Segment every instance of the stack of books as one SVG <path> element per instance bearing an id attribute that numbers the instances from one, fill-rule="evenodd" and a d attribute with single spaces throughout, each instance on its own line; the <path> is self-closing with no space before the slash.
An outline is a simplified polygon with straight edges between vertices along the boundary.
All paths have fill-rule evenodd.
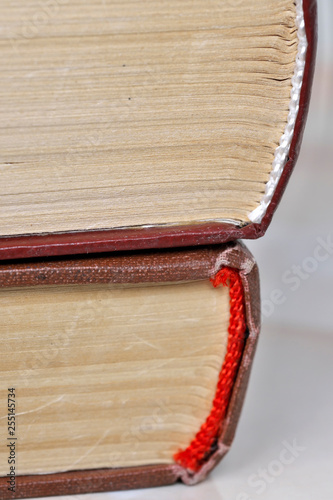
<path id="1" fill-rule="evenodd" d="M 0 443 L 0 498 L 5 499 L 75 494 L 171 484 L 180 480 L 189 485 L 201 481 L 229 450 L 239 418 L 260 328 L 260 297 L 257 264 L 240 239 L 262 237 L 270 223 L 297 158 L 308 108 L 316 48 L 316 4 L 314 0 L 251 0 L 240 2 L 195 0 L 188 2 L 154 0 L 147 2 L 90 0 L 86 2 L 34 2 L 19 0 L 14 5 L 0 5 L 1 47 L 0 282 Z"/>

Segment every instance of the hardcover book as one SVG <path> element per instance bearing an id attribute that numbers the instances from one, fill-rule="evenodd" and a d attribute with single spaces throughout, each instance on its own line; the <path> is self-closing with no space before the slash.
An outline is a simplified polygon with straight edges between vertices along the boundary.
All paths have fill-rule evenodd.
<path id="1" fill-rule="evenodd" d="M 16 0 L 15 6 L 3 1 L 0 7 L 1 78 L 0 109 L 1 124 L 0 145 L 0 258 L 5 259 L 219 243 L 242 238 L 256 238 L 264 233 L 279 202 L 298 154 L 307 112 L 312 79 L 316 39 L 316 0 L 248 0 L 244 2 L 217 0 L 122 2 L 95 0 L 72 2 L 57 1 L 38 4 L 29 0 Z"/>
<path id="2" fill-rule="evenodd" d="M 0 266 L 0 340 L 0 402 L 1 410 L 0 439 L 0 499 L 75 494 L 171 484 L 180 480 L 189 485 L 202 480 L 227 452 L 233 439 L 248 380 L 260 324 L 260 307 L 257 266 L 248 250 L 241 243 L 230 243 L 223 246 L 93 256 L 85 258 L 52 258 L 41 260 L 3 262 Z"/>

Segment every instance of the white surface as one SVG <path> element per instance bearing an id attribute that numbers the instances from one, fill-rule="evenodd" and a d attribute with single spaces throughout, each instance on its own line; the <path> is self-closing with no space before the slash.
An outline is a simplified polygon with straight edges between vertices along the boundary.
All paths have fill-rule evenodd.
<path id="1" fill-rule="evenodd" d="M 265 237 L 257 241 L 247 243 L 258 261 L 261 273 L 263 299 L 270 314 L 265 313 L 261 336 L 246 401 L 234 443 L 229 453 L 206 482 L 194 487 L 180 485 L 147 490 L 64 497 L 60 499 L 105 500 L 165 500 L 258 500 L 333 500 L 333 400 L 332 393 L 333 371 L 333 254 L 318 264 L 316 270 L 300 281 L 297 290 L 291 290 L 291 285 L 283 282 L 282 277 L 296 265 L 303 266 L 306 258 L 311 257 L 318 243 L 317 238 L 333 238 L 333 59 L 333 0 L 319 0 L 319 48 L 313 97 L 301 155 L 282 202 Z M 268 484 L 260 495 L 247 481 L 261 468 L 280 467 L 276 463 L 286 440 L 291 443 L 294 439 L 301 446 L 305 448 L 293 462 L 284 466 L 283 471 Z M 285 298 L 282 304 L 269 305 L 274 289 L 281 289 Z"/>

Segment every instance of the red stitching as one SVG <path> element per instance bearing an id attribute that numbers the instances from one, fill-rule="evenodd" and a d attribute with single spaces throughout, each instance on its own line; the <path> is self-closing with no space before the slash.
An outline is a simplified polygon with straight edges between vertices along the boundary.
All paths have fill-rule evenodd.
<path id="1" fill-rule="evenodd" d="M 229 286 L 230 304 L 230 318 L 228 330 L 228 339 L 227 350 L 219 376 L 215 397 L 212 404 L 212 410 L 192 441 L 186 449 L 178 451 L 174 456 L 174 460 L 180 465 L 193 472 L 197 472 L 212 451 L 217 439 L 221 432 L 232 390 L 233 385 L 242 355 L 245 339 L 246 326 L 245 315 L 244 293 L 241 279 L 238 273 L 233 269 L 226 267 L 221 270 L 210 280 L 215 288 L 220 285 Z"/>

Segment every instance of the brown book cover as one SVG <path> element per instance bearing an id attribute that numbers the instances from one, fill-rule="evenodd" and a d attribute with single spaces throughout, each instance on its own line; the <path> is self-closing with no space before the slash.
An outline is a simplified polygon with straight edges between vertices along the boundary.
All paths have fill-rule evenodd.
<path id="1" fill-rule="evenodd" d="M 8 420 L 2 420 L 1 436 L 9 442 L 8 454 L 1 466 L 2 476 L 0 480 L 0 495 L 2 499 L 89 493 L 171 484 L 180 481 L 192 485 L 204 479 L 230 448 L 242 407 L 260 326 L 260 305 L 258 271 L 252 256 L 243 244 L 235 242 L 221 246 L 92 256 L 88 258 L 54 259 L 3 262 L 0 267 L 0 294 L 4 307 L 2 317 L 2 358 L 1 367 L 2 393 L 6 403 L 8 394 Z M 118 416 L 127 400 L 132 400 L 121 416 L 121 420 L 146 398 L 149 403 L 153 396 L 146 397 L 147 384 L 158 384 L 162 376 L 163 365 L 171 360 L 167 349 L 173 349 L 172 358 L 180 357 L 181 366 L 167 368 L 165 381 L 158 388 L 165 407 L 170 406 L 170 420 L 160 419 L 163 408 L 154 409 L 155 430 L 148 425 L 135 442 L 127 437 L 133 437 L 133 431 L 123 434 L 127 451 L 112 459 L 112 468 L 98 461 L 105 451 L 110 454 L 118 443 L 115 436 L 113 444 L 107 441 L 107 433 L 120 424 Z M 149 450 L 155 431 L 170 435 L 171 451 L 160 450 L 162 458 L 155 463 L 146 458 L 135 466 L 146 446 Z M 102 395 L 117 390 L 117 384 L 123 386 L 130 375 L 131 381 L 125 390 L 127 395 L 109 419 L 101 420 L 103 412 L 108 416 L 113 407 L 102 407 Z M 67 455 L 74 454 L 84 432 L 92 436 L 88 449 L 96 457 L 87 462 L 73 461 L 73 465 L 67 470 Z M 74 321 L 76 301 L 93 290 L 97 304 L 102 304 L 104 293 L 115 291 L 103 309 L 92 309 L 91 298 L 81 306 L 82 328 Z M 138 301 L 145 290 L 149 290 L 149 302 L 120 316 L 122 290 L 130 290 L 124 305 L 131 307 L 134 295 Z M 128 343 L 129 329 L 133 329 L 138 340 L 142 318 L 146 329 L 153 323 L 151 336 L 143 342 Z M 199 407 L 199 428 L 193 415 L 184 421 L 184 405 L 190 407 Z M 147 365 L 147 379 L 130 395 L 131 387 L 142 374 L 141 367 Z M 191 386 L 193 376 L 200 383 L 198 404 L 196 398 L 184 401 L 195 388 Z M 210 383 L 213 391 L 208 398 L 206 416 L 200 415 L 206 399 L 202 396 Z M 206 368 L 205 348 L 210 345 L 210 332 L 213 328 L 215 338 Z M 117 382 L 124 353 L 129 364 L 121 381 Z M 225 347 L 222 358 L 216 360 L 223 328 Z M 160 309 L 155 317 L 149 313 L 156 300 L 167 316 Z M 95 383 L 94 365 L 101 367 L 102 377 Z M 102 321 L 111 310 L 106 334 Z M 96 439 L 94 422 L 99 425 L 101 440 Z M 181 401 L 177 401 L 177 392 L 181 395 L 183 380 L 186 387 Z M 185 445 L 176 446 L 185 429 Z M 218 310 L 224 300 L 227 313 L 223 315 Z M 155 371 L 152 364 L 161 356 L 162 362 Z M 107 378 L 111 364 L 119 368 Z M 93 402 L 97 406 L 92 414 L 90 400 L 100 394 Z M 170 338 L 178 320 L 181 329 Z M 206 381 L 214 363 L 216 373 Z M 89 454 L 81 450 L 78 457 L 86 459 Z M 66 427 L 72 422 L 72 431 L 68 437 Z M 179 421 L 176 427 L 172 423 L 173 413 Z M 170 385 L 172 404 L 166 396 Z M 188 307 L 194 307 L 193 315 L 189 318 Z M 189 365 L 193 350 L 195 366 Z M 67 336 L 57 339 L 63 328 Z M 153 345 L 160 338 L 159 351 Z M 163 330 L 155 323 L 156 319 L 163 324 Z M 116 358 L 108 363 L 117 348 Z M 72 317 L 65 323 L 67 311 Z M 48 327 L 54 337 L 49 338 Z M 65 363 L 72 356 L 70 365 Z M 44 297 L 42 305 L 39 293 Z"/>
<path id="2" fill-rule="evenodd" d="M 42 13 L 46 21 L 38 21 L 39 17 L 33 16 L 34 12 L 27 11 L 27 15 L 31 12 L 32 20 L 28 18 L 22 28 L 22 33 L 12 34 L 7 41 L 6 56 L 8 61 L 8 69 L 4 72 L 4 77 L 9 78 L 6 84 L 6 92 L 9 92 L 8 97 L 1 106 L 5 114 L 2 121 L 5 127 L 8 125 L 9 135 L 4 143 L 4 163 L 1 165 L 1 177 L 4 189 L 1 203 L 3 203 L 3 229 L 0 229 L 0 259 L 32 258 L 33 257 L 96 253 L 96 252 L 191 246 L 191 245 L 219 244 L 241 238 L 251 239 L 262 236 L 270 223 L 274 212 L 279 203 L 298 156 L 309 104 L 315 59 L 317 20 L 316 20 L 316 0 L 297 0 L 296 2 L 286 2 L 286 10 L 282 6 L 280 12 L 277 13 L 273 1 L 269 12 L 281 17 L 281 30 L 282 30 L 282 16 L 287 16 L 286 23 L 295 23 L 287 29 L 296 37 L 293 43 L 287 43 L 282 34 L 280 40 L 275 43 L 275 37 L 268 36 L 272 45 L 266 49 L 269 55 L 266 56 L 266 52 L 261 53 L 259 59 L 268 61 L 268 65 L 275 61 L 276 50 L 283 43 L 286 45 L 281 48 L 282 54 L 289 52 L 291 46 L 298 45 L 292 65 L 286 63 L 285 66 L 291 69 L 290 77 L 287 78 L 281 72 L 276 77 L 269 77 L 274 87 L 274 97 L 279 103 L 282 97 L 282 86 L 287 97 L 290 86 L 291 97 L 289 102 L 289 114 L 285 121 L 284 127 L 280 129 L 285 131 L 282 136 L 280 135 L 280 142 L 267 135 L 267 142 L 271 144 L 262 145 L 260 150 L 263 155 L 268 146 L 276 145 L 274 161 L 268 164 L 269 179 L 258 189 L 256 204 L 253 202 L 251 206 L 256 207 L 242 220 L 234 220 L 233 217 L 220 216 L 215 206 L 215 215 L 210 217 L 208 211 L 205 217 L 196 218 L 196 204 L 193 196 L 187 193 L 186 189 L 182 187 L 185 182 L 200 183 L 201 186 L 208 178 L 209 169 L 203 151 L 206 151 L 208 156 L 211 150 L 214 156 L 209 159 L 215 170 L 221 163 L 221 174 L 223 182 L 220 180 L 216 187 L 211 187 L 213 193 L 215 192 L 220 204 L 223 203 L 226 194 L 225 183 L 230 181 L 230 173 L 228 173 L 238 149 L 241 148 L 242 134 L 238 138 L 236 136 L 228 154 L 231 157 L 226 161 L 223 156 L 223 150 L 214 150 L 219 147 L 219 121 L 215 112 L 212 119 L 217 120 L 211 132 L 201 144 L 201 137 L 208 126 L 205 121 L 188 140 L 190 146 L 186 146 L 186 141 L 175 146 L 175 138 L 184 130 L 191 129 L 192 119 L 187 120 L 177 134 L 172 127 L 176 126 L 168 114 L 165 115 L 167 120 L 163 137 L 159 139 L 157 153 L 160 163 L 156 161 L 152 166 L 153 176 L 164 172 L 165 151 L 170 151 L 169 161 L 173 162 L 169 173 L 167 173 L 161 186 L 166 186 L 170 175 L 180 175 L 180 180 L 175 181 L 175 187 L 162 203 L 161 199 L 164 187 L 156 194 L 153 187 L 149 189 L 150 179 L 144 178 L 144 189 L 149 190 L 144 194 L 139 191 L 139 195 L 131 198 L 135 183 L 129 187 L 129 193 L 126 187 L 119 187 L 112 196 L 99 194 L 104 192 L 104 181 L 99 186 L 98 195 L 94 194 L 93 201 L 88 200 L 89 194 L 83 195 L 77 208 L 67 209 L 67 200 L 77 191 L 73 188 L 65 199 L 59 203 L 56 193 L 59 193 L 56 180 L 61 186 L 66 186 L 68 172 L 62 163 L 62 154 L 65 154 L 66 145 L 63 152 L 61 148 L 61 141 L 55 145 L 51 144 L 53 137 L 59 137 L 50 132 L 44 140 L 44 130 L 49 130 L 48 127 L 55 127 L 55 130 L 62 125 L 62 121 L 73 119 L 66 114 L 66 107 L 64 116 L 56 114 L 58 103 L 56 101 L 48 116 L 45 109 L 43 114 L 43 104 L 38 104 L 37 96 L 34 93 L 35 86 L 38 86 L 41 103 L 45 98 L 43 92 L 47 92 L 47 84 L 43 86 L 38 75 L 48 75 L 49 69 L 37 44 L 39 43 L 39 37 L 50 36 L 50 47 L 44 50 L 50 50 L 49 57 L 55 57 L 55 67 L 48 81 L 51 86 L 53 80 L 71 70 L 75 71 L 76 65 L 72 61 L 72 66 L 68 67 L 63 65 L 61 57 L 66 57 L 63 54 L 63 39 L 55 37 L 56 43 L 52 42 L 52 32 L 67 39 L 58 26 L 69 26 L 77 34 L 74 27 L 71 27 L 72 16 L 77 14 L 66 11 L 67 7 L 63 7 L 60 13 Z M 202 6 L 199 0 L 193 7 L 197 6 L 197 11 L 190 13 L 186 11 L 184 14 L 175 18 L 185 23 L 174 36 L 183 37 L 183 33 L 192 33 L 192 28 L 196 34 L 192 37 L 184 39 L 184 42 L 171 42 L 165 34 L 153 42 L 156 43 L 156 49 L 151 56 L 152 59 L 160 49 L 162 55 L 158 57 L 166 59 L 167 55 L 174 54 L 174 57 L 180 57 L 179 67 L 188 68 L 188 75 L 181 79 L 177 91 L 180 96 L 187 79 L 190 79 L 193 71 L 204 71 L 205 66 L 200 66 L 197 63 L 204 64 L 200 50 L 204 46 L 211 47 L 212 52 L 207 53 L 209 58 L 215 57 L 220 69 L 223 70 L 223 66 L 228 64 L 228 57 L 225 61 L 219 59 L 219 55 L 213 52 L 214 44 L 211 43 L 221 35 L 216 31 L 214 15 L 209 13 L 214 8 L 219 15 L 220 1 L 209 6 L 208 12 L 202 13 Z M 167 93 L 173 92 L 171 79 L 170 87 L 165 87 L 175 68 L 171 67 L 169 76 L 163 73 L 164 69 L 159 67 L 157 75 L 164 75 L 162 84 L 153 73 L 151 75 L 149 65 L 145 73 L 145 60 L 139 64 L 134 73 L 135 78 L 141 78 L 142 95 L 146 96 L 145 77 L 150 85 L 153 82 L 152 92 L 161 86 L 162 99 L 158 93 L 158 100 L 154 106 L 150 102 L 149 116 L 153 116 L 157 105 L 163 105 L 163 112 L 168 113 L 169 100 L 174 98 Z M 75 142 L 76 133 L 79 138 L 79 131 L 75 122 L 74 125 L 68 124 L 68 136 L 64 139 L 64 144 L 71 139 L 71 159 L 78 159 L 81 166 L 82 162 L 90 162 L 91 168 L 102 168 L 97 157 L 99 154 L 105 154 L 105 151 L 97 148 L 96 140 L 91 140 L 91 145 L 96 148 L 91 152 L 91 150 L 78 152 L 76 157 L 76 148 L 80 148 Z M 96 58 L 105 53 L 104 43 L 111 43 L 113 35 L 120 37 L 116 43 L 121 45 L 115 45 L 123 54 L 119 48 L 131 43 L 130 37 L 123 39 L 122 30 L 125 29 L 121 24 L 106 28 L 110 31 L 106 35 L 106 41 L 103 39 L 104 34 L 97 31 L 91 33 L 99 36 L 102 44 L 99 52 L 96 52 Z M 118 55 L 111 54 L 119 66 L 114 78 L 121 78 L 119 85 L 130 85 L 128 88 L 135 93 L 137 83 L 126 64 L 117 59 Z M 126 103 L 120 103 L 122 113 L 129 119 L 126 126 L 132 127 L 131 108 L 135 117 L 141 117 L 142 110 L 140 103 L 143 102 L 141 97 L 136 102 L 135 98 L 126 97 Z M 163 33 L 169 33 L 170 25 L 155 26 L 156 13 L 150 11 L 146 18 L 153 19 L 153 26 L 143 26 L 144 31 L 140 40 L 143 48 L 141 53 L 144 54 L 145 48 L 151 46 L 147 42 L 146 32 L 166 29 Z M 113 159 L 112 154 L 117 154 L 118 149 L 123 147 L 126 158 L 131 154 L 131 137 L 135 137 L 135 128 L 132 130 L 132 135 L 116 144 L 110 151 L 110 162 L 115 164 L 112 168 L 117 168 L 117 156 Z M 264 178 L 262 174 L 249 173 L 256 161 L 259 166 L 262 161 L 255 156 L 250 160 L 252 167 L 241 165 L 240 169 L 247 172 L 242 178 L 246 178 L 249 186 L 259 186 L 259 180 Z M 131 178 L 135 177 L 137 171 L 148 168 L 150 153 L 147 149 L 143 149 L 142 155 L 139 151 L 131 164 L 134 173 Z M 168 201 L 175 190 L 182 192 L 189 199 L 189 203 L 185 205 L 185 212 L 178 209 L 176 205 L 172 213 L 173 203 Z M 166 219 L 162 214 L 158 220 L 160 223 L 154 222 L 155 211 L 160 210 L 166 202 L 171 203 L 171 215 Z M 75 221 L 79 221 L 82 214 L 79 213 L 81 208 L 86 205 L 90 207 L 88 210 L 90 224 L 76 227 Z M 207 33 L 196 24 L 192 26 L 191 16 L 197 15 L 198 18 L 194 23 L 207 23 L 211 35 L 200 44 L 202 33 Z M 211 102 L 215 110 L 215 106 L 219 114 L 225 103 L 219 100 L 219 91 L 208 90 L 213 93 L 215 101 L 208 101 L 208 108 Z M 34 183 L 31 191 L 22 195 L 25 189 L 25 181 L 21 179 L 32 171 L 33 177 L 29 180 Z M 70 228 L 51 232 L 46 229 L 46 222 L 52 225 L 52 220 L 58 217 L 59 227 Z M 172 5 L 167 8 L 164 2 L 163 7 L 171 10 L 164 13 L 162 16 L 165 23 L 171 22 L 174 14 Z M 117 225 L 112 223 L 113 204 L 118 203 L 120 217 Z M 189 47 L 193 49 L 192 59 L 186 60 L 186 50 L 184 56 L 181 43 L 190 43 Z M 100 223 L 98 217 L 92 215 L 98 203 L 100 205 L 100 214 L 110 214 Z M 280 120 L 273 113 L 272 120 L 265 120 L 263 129 L 269 131 L 272 124 Z M 51 177 L 45 179 L 42 176 L 46 168 L 57 169 L 54 179 Z M 62 89 L 54 88 L 55 100 L 58 94 L 65 98 L 66 92 L 71 92 L 71 88 Z M 23 220 L 23 231 L 12 229 L 18 216 Z M 190 170 L 186 171 L 184 179 L 180 173 L 186 149 L 186 164 Z M 256 121 L 249 121 L 246 131 L 255 134 Z M 110 127 L 116 126 L 117 123 L 106 124 L 104 129 L 108 131 L 108 141 L 114 140 L 110 134 Z M 144 210 L 145 218 L 134 219 L 140 204 L 140 210 Z M 258 37 L 252 25 L 250 27 L 249 43 L 254 35 L 254 40 Z M 95 90 L 104 85 L 105 76 L 98 76 L 103 80 L 97 80 Z M 18 27 L 15 23 L 12 26 L 13 18 L 9 16 L 8 23 L 8 30 Z M 243 194 L 240 201 L 249 193 L 248 185 L 240 190 Z M 78 99 L 81 104 L 81 86 L 72 99 Z M 286 15 L 287 6 L 289 9 L 294 8 L 293 19 Z M 123 204 L 123 195 L 129 196 L 132 204 Z M 252 154 L 258 145 L 259 138 L 248 150 Z M 89 113 L 95 113 L 100 102 L 93 101 L 94 106 Z M 231 28 L 228 30 L 227 38 L 231 32 L 240 28 L 235 25 L 235 30 L 232 29 L 232 17 L 229 21 Z M 268 19 L 262 21 L 263 24 L 261 28 L 264 34 L 266 21 L 268 23 L 270 14 L 267 12 Z M 236 193 L 238 188 L 235 187 L 238 181 L 233 180 L 233 186 L 230 192 Z M 238 123 L 245 121 L 246 122 L 251 114 L 250 110 Z M 213 90 L 224 82 L 218 80 L 212 84 Z M 106 108 L 114 101 L 103 101 L 105 105 L 105 113 L 110 112 Z M 233 84 L 225 90 L 226 95 L 232 94 Z M 118 178 L 121 167 L 115 173 L 107 174 L 113 179 L 113 175 Z M 68 23 L 61 22 L 61 15 L 68 16 Z M 258 0 L 253 0 L 253 8 L 260 8 Z M 232 62 L 236 68 L 231 68 L 232 71 L 239 71 L 236 60 Z M 227 202 L 227 214 L 232 211 L 230 201 Z M 81 82 L 80 67 L 75 82 Z M 251 75 L 246 83 L 250 88 L 253 81 Z M 146 124 L 148 130 L 153 122 L 146 118 Z M 36 121 L 37 134 L 28 128 L 33 127 Z M 87 50 L 95 51 L 95 41 L 92 47 L 89 45 Z M 252 7 L 239 5 L 239 13 L 243 9 Z M 44 161 L 45 152 L 48 147 L 51 150 Z M 262 106 L 266 106 L 265 96 L 260 101 Z M 201 115 L 205 115 L 205 105 L 200 110 Z M 23 140 L 25 129 L 30 136 Z M 80 182 L 87 184 L 87 179 L 83 176 Z M 107 91 L 112 94 L 112 81 Z M 206 91 L 204 86 L 198 90 L 204 94 Z M 15 196 L 18 200 L 15 205 L 11 200 Z M 76 49 L 80 57 L 81 44 Z M 25 113 L 22 110 L 25 105 L 29 106 Z M 46 120 L 45 125 L 42 118 L 46 112 Z M 174 137 L 165 143 L 165 137 Z M 193 179 L 188 180 L 193 169 Z M 92 187 L 88 184 L 85 188 L 89 191 Z M 170 23 L 177 29 L 177 22 Z M 177 105 L 173 108 L 176 114 L 178 111 Z M 231 124 L 239 118 L 231 118 Z M 214 176 L 217 179 L 220 176 L 218 171 Z M 238 6 L 230 7 L 229 13 Z M 45 106 L 48 109 L 50 105 L 47 100 Z M 118 106 L 118 101 L 113 103 L 112 106 Z M 266 12 L 266 5 L 260 12 Z M 135 29 L 130 23 L 128 29 Z M 183 91 L 190 93 L 190 87 Z M 75 175 L 81 175 L 79 168 Z M 96 178 L 102 175 L 96 171 Z M 249 62 L 250 66 L 253 62 L 251 56 Z M 31 68 L 21 65 L 31 64 Z M 280 26 L 276 22 L 272 23 L 274 26 Z M 196 106 L 193 107 L 192 113 L 195 113 Z M 245 161 L 249 155 L 244 153 Z M 58 50 L 54 56 L 52 50 Z M 230 71 L 226 65 L 226 74 Z M 94 83 L 88 84 L 94 89 Z M 94 36 L 86 39 L 95 40 Z M 199 99 L 201 94 L 193 97 Z M 172 217 L 179 221 L 174 223 Z M 203 179 L 202 173 L 207 171 Z M 82 103 L 81 110 L 86 106 Z M 7 11 L 3 13 L 7 16 L 9 15 Z M 23 57 L 22 62 L 17 57 Z M 213 113 L 207 108 L 207 113 Z M 101 121 L 104 115 L 99 115 Z M 52 122 L 54 116 L 58 119 Z M 56 16 L 60 15 L 60 22 Z M 121 221 L 128 221 L 121 225 Z M 69 221 L 73 221 L 73 228 Z M 23 3 L 23 12 L 26 7 Z M 75 179 L 72 181 L 75 188 Z M 7 143 L 13 142 L 9 147 Z M 15 79 L 10 76 L 15 74 Z M 13 42 L 11 46 L 8 40 Z M 140 59 L 140 53 L 136 57 Z M 97 128 L 100 126 L 96 121 Z M 281 33 L 277 31 L 276 36 Z M 263 112 L 262 108 L 258 113 Z M 235 209 L 235 202 L 232 203 Z M 210 59 L 206 62 L 210 64 Z M 191 81 L 191 85 L 196 83 Z M 71 101 L 66 104 L 71 105 Z M 286 118 L 288 113 L 286 108 Z M 223 173 L 225 167 L 226 174 Z M 214 194 L 209 194 L 211 198 Z M 288 85 L 288 88 L 282 85 Z M 206 210 L 205 204 L 203 210 Z M 88 89 L 86 91 L 90 95 Z"/>

